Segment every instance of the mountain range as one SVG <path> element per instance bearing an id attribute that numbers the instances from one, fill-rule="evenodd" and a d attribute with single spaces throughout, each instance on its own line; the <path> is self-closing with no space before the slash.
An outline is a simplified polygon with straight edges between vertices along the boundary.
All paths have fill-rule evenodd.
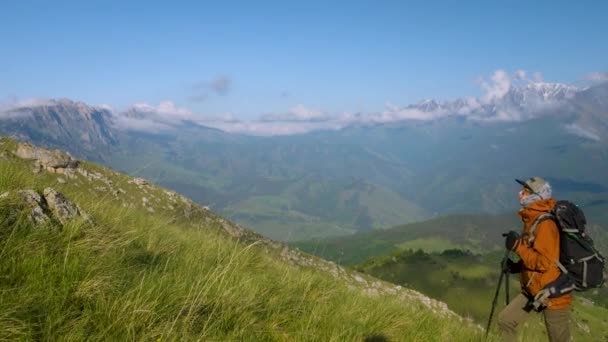
<path id="1" fill-rule="evenodd" d="M 592 222 L 608 222 L 608 100 L 608 83 L 585 88 L 547 82 L 492 89 L 481 97 L 446 101 L 426 100 L 414 105 L 398 108 L 391 105 L 385 112 L 330 116 L 264 118 L 255 124 L 275 123 L 306 124 L 314 121 L 313 130 L 293 135 L 257 136 L 227 132 L 235 125 L 244 126 L 242 121 L 228 119 L 220 124 L 204 120 L 166 104 L 158 107 L 136 105 L 123 112 L 64 99 L 16 102 L 0 108 L 0 134 L 46 146 L 64 149 L 79 157 L 102 163 L 132 175 L 143 176 L 154 182 L 173 189 L 271 238 L 282 240 L 297 240 L 345 235 L 419 221 L 448 214 L 502 213 L 515 210 L 517 186 L 512 179 L 541 175 L 553 183 L 556 197 L 571 199 L 583 207 Z"/>

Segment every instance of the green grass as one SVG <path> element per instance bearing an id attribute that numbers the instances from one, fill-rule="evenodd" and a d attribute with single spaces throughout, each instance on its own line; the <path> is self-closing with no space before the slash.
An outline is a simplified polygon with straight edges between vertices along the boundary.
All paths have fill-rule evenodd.
<path id="1" fill-rule="evenodd" d="M 381 335 L 395 341 L 479 341 L 482 334 L 478 329 L 459 320 L 434 314 L 415 301 L 407 301 L 392 295 L 367 296 L 361 288 L 314 268 L 296 266 L 282 260 L 277 252 L 254 240 L 238 241 L 226 236 L 220 228 L 220 218 L 204 210 L 196 210 L 188 218 L 182 214 L 181 208 L 149 212 L 141 206 L 141 195 L 159 199 L 158 208 L 166 203 L 161 189 L 151 188 L 144 194 L 123 176 L 85 162 L 83 167 L 101 172 L 127 193 L 122 197 L 96 191 L 81 176 L 64 184 L 57 182 L 60 176 L 48 173 L 32 174 L 28 163 L 9 156 L 0 160 L 0 194 L 8 190 L 31 189 L 39 190 L 51 185 L 93 215 L 96 224 L 92 225 L 75 220 L 64 226 L 51 222 L 45 226 L 35 226 L 25 218 L 25 212 L 14 194 L 0 200 L 0 340 L 150 340 L 360 341 L 369 336 Z M 3 138 L 0 148 L 10 150 L 15 144 Z"/>
<path id="2" fill-rule="evenodd" d="M 485 326 L 488 318 L 499 275 L 499 261 L 502 256 L 497 252 L 484 255 L 475 255 L 456 250 L 449 250 L 442 253 L 427 253 L 419 251 L 401 251 L 386 256 L 371 258 L 356 266 L 356 269 L 387 281 L 415 289 L 431 297 L 447 303 L 450 308 L 464 317 L 469 317 L 478 323 Z M 608 334 L 608 308 L 595 301 L 594 306 L 582 297 L 603 298 L 599 293 L 594 295 L 589 292 L 575 295 L 576 300 L 573 310 L 573 322 L 571 327 L 576 340 L 587 341 L 604 341 Z M 543 334 L 545 328 L 542 324 L 538 330 L 539 318 L 531 321 L 522 333 L 526 340 L 546 339 Z M 510 294 L 512 298 L 519 292 L 518 275 L 510 275 Z M 496 314 L 505 307 L 505 293 L 503 284 L 499 297 Z"/>

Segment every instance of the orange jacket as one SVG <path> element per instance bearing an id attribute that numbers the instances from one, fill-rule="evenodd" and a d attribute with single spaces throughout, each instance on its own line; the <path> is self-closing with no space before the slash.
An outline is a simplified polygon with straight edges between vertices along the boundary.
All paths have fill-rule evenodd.
<path id="1" fill-rule="evenodd" d="M 522 289 L 524 293 L 530 296 L 534 296 L 548 284 L 558 278 L 560 271 L 559 267 L 556 265 L 555 260 L 559 260 L 559 232 L 555 222 L 551 219 L 545 220 L 538 224 L 536 231 L 536 237 L 532 246 L 528 246 L 528 239 L 530 236 L 530 230 L 536 219 L 541 215 L 546 213 L 552 209 L 556 202 L 554 199 L 543 199 L 535 202 L 519 211 L 519 215 L 524 225 L 521 242 L 515 251 L 521 258 L 523 266 L 520 278 Z M 572 303 L 572 294 L 569 293 L 560 297 L 550 298 L 547 304 L 547 309 L 559 309 L 567 307 Z"/>

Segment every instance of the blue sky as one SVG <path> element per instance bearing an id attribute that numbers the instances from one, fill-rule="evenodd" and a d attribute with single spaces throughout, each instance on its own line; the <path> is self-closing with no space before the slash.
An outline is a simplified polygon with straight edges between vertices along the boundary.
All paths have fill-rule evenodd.
<path id="1" fill-rule="evenodd" d="M 479 78 L 489 79 L 495 70 L 539 72 L 546 81 L 578 84 L 588 73 L 608 71 L 608 2 L 538 1 L 443 1 L 270 1 L 128 2 L 55 2 L 5 1 L 0 6 L 0 102 L 34 97 L 57 98 L 65 97 L 93 104 L 107 104 L 117 109 L 124 109 L 136 103 L 156 104 L 171 100 L 176 106 L 207 115 L 230 113 L 239 118 L 254 118 L 265 114 L 280 113 L 296 106 L 331 112 L 381 111 L 387 102 L 402 106 L 427 98 L 447 99 L 480 95 Z"/>

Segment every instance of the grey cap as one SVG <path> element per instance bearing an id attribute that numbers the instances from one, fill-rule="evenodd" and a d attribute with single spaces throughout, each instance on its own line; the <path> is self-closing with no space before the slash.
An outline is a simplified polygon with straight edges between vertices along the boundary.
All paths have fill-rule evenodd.
<path id="1" fill-rule="evenodd" d="M 519 180 L 520 179 L 515 179 L 515 181 L 522 185 L 525 188 L 533 192 L 538 194 L 544 188 L 547 183 L 543 178 L 535 176 L 525 181 Z"/>

